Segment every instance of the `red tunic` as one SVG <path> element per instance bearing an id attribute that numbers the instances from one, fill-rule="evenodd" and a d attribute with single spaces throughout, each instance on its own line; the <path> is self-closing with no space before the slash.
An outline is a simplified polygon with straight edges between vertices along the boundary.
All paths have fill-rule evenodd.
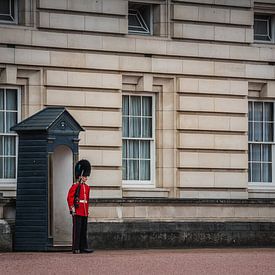
<path id="1" fill-rule="evenodd" d="M 67 196 L 67 200 L 70 212 L 71 211 L 75 211 L 75 214 L 81 216 L 88 216 L 89 196 L 90 187 L 86 184 L 81 184 L 81 186 L 79 196 L 79 206 L 78 208 L 74 208 L 74 195 L 79 184 L 80 183 L 76 183 L 72 185 L 69 191 Z"/>

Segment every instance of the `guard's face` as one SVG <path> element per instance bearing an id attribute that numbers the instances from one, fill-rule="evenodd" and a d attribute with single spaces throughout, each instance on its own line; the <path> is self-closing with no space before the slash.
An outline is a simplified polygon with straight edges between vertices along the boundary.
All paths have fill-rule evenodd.
<path id="1" fill-rule="evenodd" d="M 88 178 L 84 176 L 82 176 L 81 179 L 83 183 L 86 183 Z"/>

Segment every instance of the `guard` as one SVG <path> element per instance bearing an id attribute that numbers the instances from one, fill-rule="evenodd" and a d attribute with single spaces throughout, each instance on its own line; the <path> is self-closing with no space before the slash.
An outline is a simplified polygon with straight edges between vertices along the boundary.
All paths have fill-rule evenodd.
<path id="1" fill-rule="evenodd" d="M 72 250 L 74 254 L 83 253 L 92 253 L 93 251 L 92 249 L 88 249 L 87 240 L 87 226 L 89 202 L 89 195 L 90 187 L 86 184 L 88 175 L 90 177 L 91 170 L 91 166 L 88 160 L 82 160 L 78 161 L 75 167 L 75 172 L 76 182 L 71 187 L 68 193 L 67 200 L 70 212 L 72 216 L 73 220 Z"/>

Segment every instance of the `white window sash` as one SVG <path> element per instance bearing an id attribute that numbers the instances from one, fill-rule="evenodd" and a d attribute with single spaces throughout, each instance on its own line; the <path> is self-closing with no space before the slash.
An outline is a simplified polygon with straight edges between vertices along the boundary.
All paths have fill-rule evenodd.
<path id="1" fill-rule="evenodd" d="M 0 136 L 14 136 L 15 138 L 15 178 L 9 179 L 11 178 L 0 178 L 0 187 L 6 188 L 10 186 L 12 186 L 10 187 L 16 186 L 17 181 L 17 177 L 18 165 L 17 166 L 18 160 L 18 147 L 19 139 L 17 134 L 15 133 L 0 133 Z M 0 86 L 1 89 L 16 89 L 17 91 L 17 111 L 15 111 L 13 112 L 17 112 L 17 123 L 20 122 L 21 118 L 21 89 L 17 86 Z M 6 112 L 5 108 L 4 110 L 4 114 Z"/>
<path id="2" fill-rule="evenodd" d="M 138 138 L 134 137 L 122 137 L 122 140 L 135 140 L 146 141 L 150 141 L 150 152 L 151 156 L 150 167 L 151 180 L 122 180 L 122 184 L 126 189 L 126 187 L 139 188 L 139 187 L 154 188 L 155 186 L 155 145 L 156 147 L 155 140 L 155 96 L 151 94 L 141 93 L 136 94 L 132 93 L 124 93 L 123 96 L 138 96 L 142 97 L 146 96 L 152 98 L 152 116 L 139 116 L 142 117 L 148 117 L 152 118 L 152 137 L 145 138 L 143 137 Z M 130 115 L 126 115 L 125 117 L 131 117 Z M 140 162 L 140 157 L 139 160 Z"/>

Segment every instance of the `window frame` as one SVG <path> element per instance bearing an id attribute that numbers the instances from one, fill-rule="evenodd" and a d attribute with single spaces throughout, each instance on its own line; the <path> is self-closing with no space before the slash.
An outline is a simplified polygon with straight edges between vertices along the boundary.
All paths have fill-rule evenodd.
<path id="1" fill-rule="evenodd" d="M 0 178 L 0 185 L 1 189 L 4 188 L 10 187 L 14 187 L 17 183 L 18 159 L 18 144 L 19 140 L 18 135 L 14 132 L 10 132 L 12 133 L 0 133 L 0 136 L 15 136 L 16 141 L 15 142 L 15 178 L 10 179 L 8 178 Z M 0 85 L 0 89 L 16 89 L 17 91 L 17 123 L 19 123 L 21 119 L 21 96 L 22 98 L 21 92 L 21 88 L 17 86 Z M 4 113 L 6 110 L 7 109 L 4 109 Z"/>
<path id="2" fill-rule="evenodd" d="M 256 12 L 254 13 L 253 30 L 253 41 L 257 43 L 262 43 L 271 44 L 275 43 L 275 15 L 271 13 Z M 255 38 L 255 32 L 254 34 L 255 26 L 255 16 L 263 16 L 270 17 L 270 24 L 269 22 L 270 28 L 270 33 L 271 39 L 269 40 L 260 40 Z"/>
<path id="3" fill-rule="evenodd" d="M 10 1 L 14 1 L 14 20 L 0 20 L 0 24 L 12 24 L 10 25 L 18 24 L 18 0 L 8 0 Z"/>
<path id="4" fill-rule="evenodd" d="M 275 103 L 273 100 L 263 99 L 265 100 L 248 99 L 248 105 L 251 101 L 254 105 L 254 102 L 268 103 L 272 103 L 273 105 L 273 141 L 250 141 L 249 138 L 249 125 L 248 128 L 248 147 L 252 144 L 270 144 L 271 146 L 271 154 L 272 152 L 271 163 L 272 171 L 271 182 L 267 182 L 249 181 L 249 166 L 248 169 L 248 186 L 249 188 L 266 189 L 271 188 L 275 188 Z M 249 164 L 249 156 L 248 154 L 248 166 Z M 249 121 L 249 116 L 248 118 L 248 123 Z M 249 150 L 248 153 L 249 155 Z"/>
<path id="5" fill-rule="evenodd" d="M 128 2 L 128 34 L 131 35 L 140 35 L 149 36 L 153 36 L 153 4 L 145 2 L 132 2 Z M 149 21 L 150 25 L 148 26 L 149 32 L 145 32 L 139 31 L 129 30 L 129 18 L 130 10 L 133 10 L 130 6 L 131 3 L 134 4 L 140 4 L 142 6 L 148 6 L 150 10 L 149 12 L 150 16 Z M 145 21 L 144 19 L 143 21 Z"/>
<path id="6" fill-rule="evenodd" d="M 135 96 L 144 97 L 144 96 L 153 98 L 152 99 L 152 137 L 150 138 L 135 138 L 123 137 L 123 129 L 122 132 L 122 152 L 123 150 L 123 140 L 150 140 L 150 151 L 151 155 L 150 162 L 150 169 L 151 177 L 150 181 L 134 180 L 123 180 L 123 177 L 122 180 L 122 186 L 126 188 L 155 188 L 155 179 L 156 167 L 155 163 L 156 141 L 155 132 L 156 114 L 156 101 L 155 103 L 156 98 L 154 94 L 150 93 L 141 93 L 123 92 L 122 97 L 125 96 Z M 122 164 L 122 170 L 123 168 L 123 162 Z M 122 159 L 123 161 L 123 157 L 122 155 Z M 123 113 L 122 116 L 123 118 Z"/>

